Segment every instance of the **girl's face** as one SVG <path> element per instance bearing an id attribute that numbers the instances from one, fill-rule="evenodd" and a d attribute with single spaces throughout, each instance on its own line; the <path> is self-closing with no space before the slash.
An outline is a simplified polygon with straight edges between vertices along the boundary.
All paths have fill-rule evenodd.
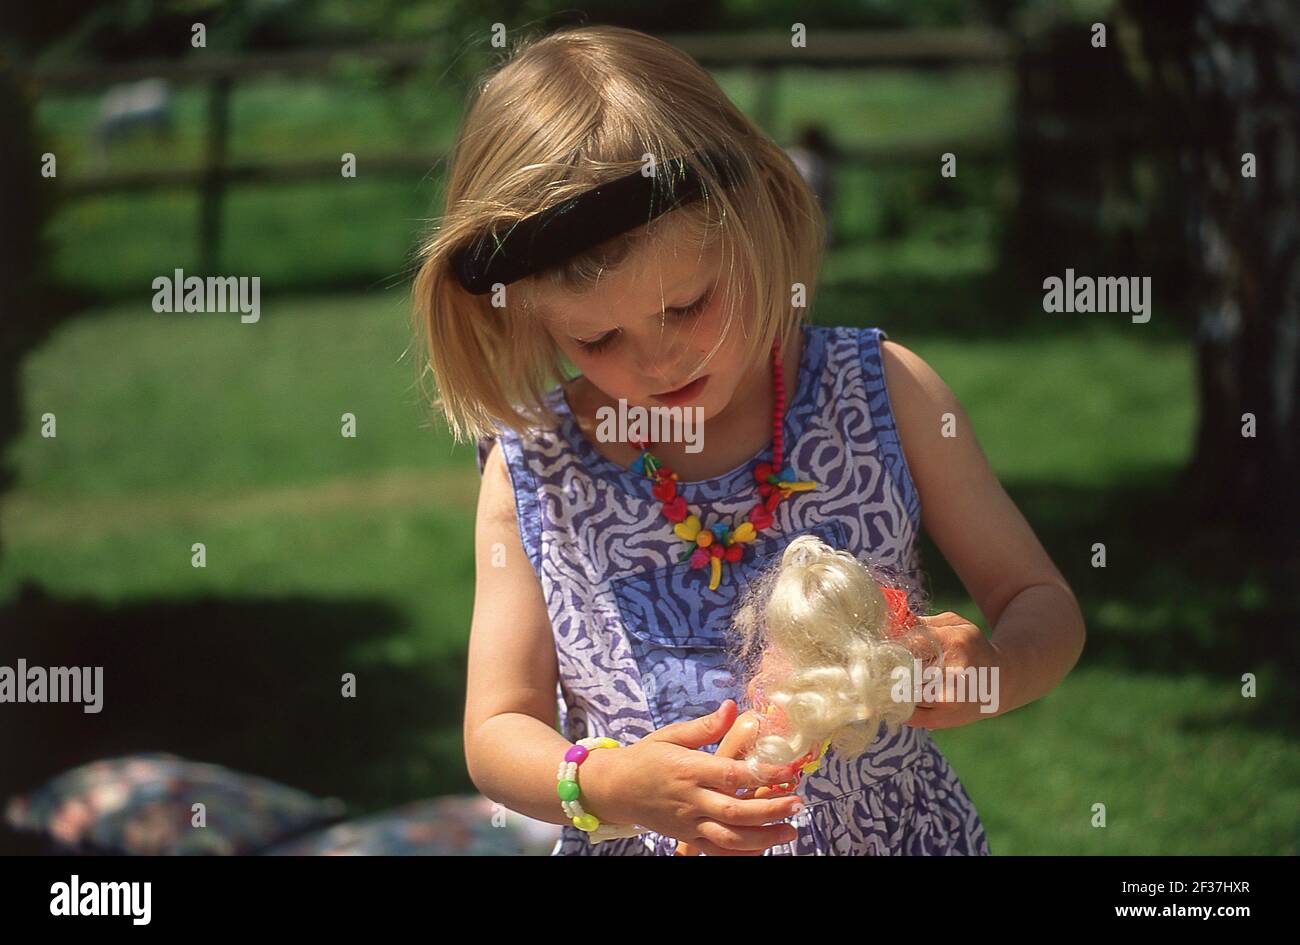
<path id="1" fill-rule="evenodd" d="M 721 337 L 725 316 L 722 294 L 725 288 L 722 251 L 718 245 L 702 250 L 693 244 L 675 253 L 671 237 L 639 248 L 624 264 L 604 276 L 591 291 L 576 295 L 550 287 L 536 287 L 530 296 L 551 336 L 570 361 L 613 402 L 625 399 L 631 407 L 702 407 L 704 419 L 719 415 L 750 378 L 743 377 L 743 325 L 747 320 L 743 300 L 737 307 L 730 335 L 707 365 L 703 361 Z M 690 385 L 691 389 L 678 397 L 662 397 Z"/>

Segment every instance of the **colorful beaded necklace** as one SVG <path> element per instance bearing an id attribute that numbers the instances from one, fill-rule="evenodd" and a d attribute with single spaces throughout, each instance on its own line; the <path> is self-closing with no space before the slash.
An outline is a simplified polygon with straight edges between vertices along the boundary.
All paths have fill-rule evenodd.
<path id="1" fill-rule="evenodd" d="M 692 569 L 711 568 L 709 587 L 713 591 L 720 585 L 723 562 L 736 563 L 743 557 L 745 544 L 755 540 L 758 533 L 773 524 L 776 505 L 795 493 L 814 490 L 818 484 L 808 481 L 796 481 L 792 466 L 783 466 L 783 442 L 785 409 L 784 378 L 779 342 L 774 339 L 772 350 L 772 369 L 775 400 L 773 423 L 773 457 L 770 463 L 755 463 L 754 476 L 761 501 L 750 510 L 747 521 L 733 527 L 720 522 L 704 528 L 698 516 L 689 512 L 683 497 L 677 494 L 677 474 L 657 459 L 650 450 L 651 443 L 637 440 L 629 441 L 642 452 L 628 467 L 635 473 L 655 480 L 651 491 L 661 504 L 664 517 L 674 524 L 674 533 L 689 545 L 678 561 L 690 560 Z"/>

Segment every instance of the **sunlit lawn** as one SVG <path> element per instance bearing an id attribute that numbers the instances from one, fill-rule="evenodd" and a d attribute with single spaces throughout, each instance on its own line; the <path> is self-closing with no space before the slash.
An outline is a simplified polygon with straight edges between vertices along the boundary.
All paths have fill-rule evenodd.
<path id="1" fill-rule="evenodd" d="M 57 438 L 39 438 L 33 420 L 12 452 L 21 480 L 4 505 L 5 554 L 0 575 L 8 599 L 23 579 L 105 611 L 138 607 L 146 637 L 183 662 L 172 685 L 213 694 L 218 701 L 199 715 L 122 709 L 138 726 L 122 749 L 164 742 L 193 757 L 222 759 L 372 808 L 442 790 L 468 789 L 459 747 L 463 657 L 472 605 L 472 512 L 477 479 L 471 452 L 426 422 L 414 385 L 402 291 L 349 296 L 265 298 L 261 323 L 243 326 L 235 315 L 157 316 L 143 302 L 90 313 L 64 326 L 25 366 L 26 414 L 57 416 Z M 997 852 L 1294 852 L 1298 789 L 1295 733 L 1262 726 L 1237 693 L 1242 668 L 1271 675 L 1256 663 L 1158 670 L 1137 655 L 1127 666 L 1106 641 L 1150 649 L 1186 633 L 1190 648 L 1204 633 L 1181 623 L 1189 613 L 1211 622 L 1224 591 L 1153 566 L 1138 525 L 1105 516 L 1105 495 L 1142 495 L 1143 482 L 1165 476 L 1184 455 L 1192 423 L 1189 352 L 1182 346 L 1125 329 L 1070 328 L 998 340 L 957 341 L 912 330 L 905 313 L 876 318 L 829 295 L 819 323 L 879 323 L 934 364 L 962 398 L 991 459 L 1084 599 L 1095 649 L 1101 654 L 1040 703 L 993 721 L 936 735 L 978 804 Z M 360 737 L 336 695 L 334 672 L 357 671 L 372 730 Z M 979 615 L 930 550 L 938 607 Z M 264 687 L 281 678 L 284 698 L 270 720 L 239 678 L 253 664 Z M 1097 537 L 1109 541 L 1115 578 L 1087 572 L 1088 546 Z M 161 600 L 180 607 L 177 624 L 158 629 L 148 606 Z M 41 647 L 69 658 L 79 630 L 66 629 Z M 286 737 L 305 718 L 324 730 L 315 741 Z M 198 540 L 207 546 L 207 568 L 191 568 L 189 547 Z M 338 435 L 343 412 L 357 415 L 357 439 Z M 1090 827 L 1094 804 L 1106 804 L 1108 828 Z M 45 771 L 45 757 L 24 759 L 17 771 Z M 32 737 L 10 732 L 1 737 L 33 750 Z M 1146 585 L 1147 575 L 1164 574 L 1165 585 Z M 330 725 L 351 735 L 331 743 Z"/>
<path id="2" fill-rule="evenodd" d="M 417 388 L 403 279 L 435 198 L 434 179 L 367 178 L 363 154 L 446 147 L 459 97 L 448 92 L 432 110 L 418 96 L 269 82 L 239 88 L 232 118 L 236 159 L 359 155 L 360 177 L 230 192 L 221 259 L 226 272 L 263 278 L 261 321 L 245 326 L 236 315 L 158 315 L 149 310 L 151 278 L 198 265 L 192 194 L 102 197 L 64 205 L 51 228 L 57 274 L 69 285 L 109 301 L 60 326 L 22 365 L 24 431 L 9 451 L 18 486 L 0 499 L 0 603 L 9 603 L 0 659 L 107 665 L 106 711 L 93 726 L 82 715 L 46 713 L 0 729 L 0 797 L 95 756 L 160 747 L 346 798 L 358 813 L 441 792 L 471 790 L 461 750 L 465 649 L 473 603 L 473 513 L 478 481 L 472 451 L 431 420 Z M 1148 327 L 1100 316 L 1050 317 L 1011 301 L 996 288 L 994 197 L 1005 179 L 972 163 L 940 202 L 930 171 L 850 168 L 842 177 L 837 219 L 844 242 L 828 258 L 812 320 L 825 325 L 879 325 L 930 362 L 959 396 L 996 471 L 1078 593 L 1088 618 L 1089 644 L 1080 668 L 1043 700 L 999 719 L 935 734 L 980 809 L 995 853 L 1300 853 L 1300 737 L 1283 656 L 1294 659 L 1294 600 L 1246 553 L 1221 546 L 1179 504 L 1170 484 L 1187 457 L 1196 422 L 1192 351 L 1161 312 Z M 829 121 L 847 146 L 999 133 L 1007 88 L 942 76 L 791 75 L 777 97 L 773 121 L 784 141 L 806 120 Z M 94 103 L 75 99 L 45 104 L 40 119 L 72 174 L 94 167 L 86 130 Z M 982 619 L 927 537 L 922 549 L 938 608 Z M 184 91 L 168 161 L 194 161 L 201 133 L 202 98 Z M 156 155 L 145 141 L 114 155 L 115 169 L 148 167 Z M 758 95 L 750 76 L 719 77 L 745 109 Z M 356 672 L 360 698 L 339 699 L 339 677 Z M 1241 675 L 1258 675 L 1259 699 L 1241 698 Z M 357 438 L 339 436 L 342 414 L 356 415 Z M 39 436 L 40 417 L 57 418 L 57 437 Z M 1107 568 L 1091 567 L 1095 543 L 1107 545 Z M 206 568 L 191 567 L 193 543 L 204 543 Z"/>

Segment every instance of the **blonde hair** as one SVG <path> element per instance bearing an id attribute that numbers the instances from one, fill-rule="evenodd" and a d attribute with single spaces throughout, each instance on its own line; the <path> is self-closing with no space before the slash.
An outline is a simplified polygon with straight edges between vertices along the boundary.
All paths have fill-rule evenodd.
<path id="1" fill-rule="evenodd" d="M 775 338 L 786 341 L 803 317 L 792 301 L 794 283 L 802 283 L 810 305 L 825 240 L 825 225 L 817 199 L 785 152 L 739 111 L 704 68 L 672 45 L 635 30 L 606 25 L 565 29 L 521 42 L 505 63 L 477 82 L 451 154 L 443 212 L 422 250 L 413 288 L 412 321 L 428 364 L 420 364 L 420 380 L 433 374 L 432 404 L 441 410 L 457 441 L 484 436 L 502 423 L 520 432 L 536 424 L 557 421 L 543 401 L 548 386 L 565 378 L 563 354 L 529 301 L 530 289 L 548 285 L 581 293 L 640 248 L 673 233 L 703 248 L 721 239 L 726 276 L 724 340 L 732 327 L 738 297 L 750 300 L 752 324 L 741 323 L 747 337 L 745 370 L 764 362 Z M 472 296 L 456 280 L 450 260 L 489 228 L 501 232 L 509 225 L 599 184 L 673 157 L 686 157 L 701 150 L 721 156 L 747 183 L 728 192 L 722 167 L 692 158 L 688 162 L 704 183 L 705 197 L 582 253 L 548 272 L 537 273 L 509 286 L 504 307 L 493 307 L 493 295 Z"/>
<path id="2" fill-rule="evenodd" d="M 787 766 L 830 740 L 835 752 L 851 757 L 863 753 L 876 738 L 882 725 L 893 734 L 914 712 L 911 686 L 913 659 L 942 660 L 942 654 L 932 633 L 920 623 L 896 636 L 891 636 L 889 608 L 881 586 L 901 587 L 901 581 L 810 534 L 793 539 L 777 564 L 764 571 L 749 587 L 735 613 L 729 656 L 746 693 L 751 682 L 757 683 L 765 702 L 782 710 L 784 718 L 775 723 L 765 714 L 746 762 L 757 775 L 766 765 Z M 907 686 L 899 686 L 899 671 L 907 672 Z"/>

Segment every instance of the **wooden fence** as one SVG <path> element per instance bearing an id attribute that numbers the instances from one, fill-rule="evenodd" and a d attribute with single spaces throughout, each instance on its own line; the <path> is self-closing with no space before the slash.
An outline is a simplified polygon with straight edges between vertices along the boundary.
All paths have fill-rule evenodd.
<path id="1" fill-rule="evenodd" d="M 179 60 L 157 60 L 122 64 L 34 69 L 30 77 L 38 94 L 95 90 L 119 83 L 159 77 L 175 84 L 200 84 L 208 87 L 202 162 L 197 167 L 80 175 L 66 181 L 63 192 L 71 197 L 172 188 L 198 189 L 201 195 L 199 219 L 200 260 L 206 269 L 215 269 L 220 253 L 222 207 L 228 186 L 331 178 L 339 174 L 338 160 L 231 161 L 228 157 L 230 99 L 235 83 L 270 76 L 328 77 L 351 64 L 364 63 L 397 72 L 415 70 L 442 52 L 428 43 L 403 43 L 340 49 L 230 55 L 202 51 Z M 771 128 L 781 73 L 788 68 L 864 69 L 897 68 L 940 70 L 963 67 L 998 69 L 1011 67 L 1017 55 L 1013 40 L 1003 33 L 971 30 L 844 32 L 818 37 L 805 48 L 794 48 L 786 34 L 686 34 L 661 37 L 709 68 L 753 70 L 757 79 L 758 99 L 752 116 L 761 127 Z M 964 159 L 978 160 L 1002 151 L 1002 142 L 987 136 L 965 141 L 926 142 L 844 150 L 840 160 L 848 165 L 876 166 L 936 158 L 941 152 L 960 149 Z M 366 174 L 420 175 L 439 163 L 438 155 L 367 155 Z"/>

